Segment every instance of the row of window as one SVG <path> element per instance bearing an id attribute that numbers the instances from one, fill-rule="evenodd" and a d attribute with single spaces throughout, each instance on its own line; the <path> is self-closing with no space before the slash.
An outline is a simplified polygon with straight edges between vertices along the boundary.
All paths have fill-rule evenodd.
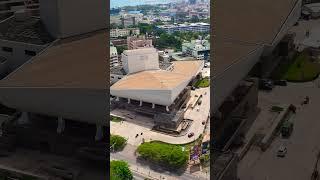
<path id="1" fill-rule="evenodd" d="M 35 56 L 36 54 L 36 52 L 35 51 L 25 50 L 25 54 L 31 56 Z M 11 52 L 13 52 L 13 48 L 7 47 L 2 47 L 2 51 L 9 52 L 13 53 Z"/>
<path id="2" fill-rule="evenodd" d="M 113 76 L 111 76 L 112 79 L 116 78 Z M 121 77 L 117 77 L 119 79 L 121 79 Z"/>

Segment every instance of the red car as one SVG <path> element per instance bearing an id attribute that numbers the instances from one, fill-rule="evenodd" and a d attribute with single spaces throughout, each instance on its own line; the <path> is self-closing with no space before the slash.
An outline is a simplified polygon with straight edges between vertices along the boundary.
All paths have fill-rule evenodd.
<path id="1" fill-rule="evenodd" d="M 193 135 L 194 137 L 194 133 L 192 132 L 188 134 L 188 136 L 190 139 Z"/>

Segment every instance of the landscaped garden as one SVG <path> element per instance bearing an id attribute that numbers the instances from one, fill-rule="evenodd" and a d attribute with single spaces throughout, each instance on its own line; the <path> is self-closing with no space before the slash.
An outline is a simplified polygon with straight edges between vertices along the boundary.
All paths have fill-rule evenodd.
<path id="1" fill-rule="evenodd" d="M 314 62 L 308 54 L 307 52 L 302 52 L 301 54 L 297 55 L 292 64 L 288 66 L 288 68 L 284 73 L 282 79 L 286 79 L 287 81 L 298 82 L 302 82 L 311 81 L 318 77 L 318 76 L 320 72 L 320 66 L 319 62 Z"/>
<path id="2" fill-rule="evenodd" d="M 197 81 L 194 86 L 197 87 L 202 88 L 211 86 L 210 85 L 210 79 L 208 77 L 204 77 L 206 78 L 203 78 Z"/>
<path id="3" fill-rule="evenodd" d="M 123 149 L 125 146 L 127 141 L 124 137 L 117 135 L 112 135 L 111 133 L 110 138 L 110 145 L 112 146 L 112 150 L 117 151 Z"/>
<path id="4" fill-rule="evenodd" d="M 114 160 L 110 162 L 110 180 L 132 180 L 133 178 L 132 172 L 130 171 L 128 163 L 124 161 L 118 161 Z"/>
<path id="5" fill-rule="evenodd" d="M 153 142 L 146 142 L 140 145 L 137 150 L 140 156 L 148 160 L 158 164 L 164 165 L 168 167 L 175 168 L 179 168 L 183 167 L 187 164 L 189 156 L 188 148 L 184 148 L 180 145 L 176 145 L 168 144 L 161 142 L 155 141 Z"/>

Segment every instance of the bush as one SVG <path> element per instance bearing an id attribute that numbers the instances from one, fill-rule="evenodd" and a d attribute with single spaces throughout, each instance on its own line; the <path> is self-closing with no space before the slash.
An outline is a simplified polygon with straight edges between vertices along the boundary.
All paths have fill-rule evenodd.
<path id="1" fill-rule="evenodd" d="M 111 146 L 114 145 L 114 149 L 115 151 L 123 149 L 126 144 L 126 139 L 124 137 L 117 135 L 110 135 L 110 144 Z"/>
<path id="2" fill-rule="evenodd" d="M 210 83 L 210 79 L 207 77 L 202 79 L 201 79 L 195 83 L 195 87 L 201 87 L 199 88 L 209 87 Z"/>
<path id="3" fill-rule="evenodd" d="M 110 179 L 113 180 L 132 180 L 133 178 L 133 176 L 131 172 L 127 163 L 128 162 L 122 161 L 116 161 L 114 160 L 110 162 Z"/>
<path id="4" fill-rule="evenodd" d="M 284 110 L 284 108 L 277 106 L 272 106 L 271 109 L 271 111 L 278 112 L 280 112 Z"/>
<path id="5" fill-rule="evenodd" d="M 120 117 L 110 116 L 110 120 L 114 122 L 121 122 L 122 120 Z"/>
<path id="6" fill-rule="evenodd" d="M 181 146 L 168 144 L 157 142 L 148 142 L 140 145 L 137 150 L 140 156 L 144 158 L 152 161 L 156 163 L 163 164 L 170 167 L 177 168 L 185 166 L 188 160 L 188 152 L 182 150 Z"/>

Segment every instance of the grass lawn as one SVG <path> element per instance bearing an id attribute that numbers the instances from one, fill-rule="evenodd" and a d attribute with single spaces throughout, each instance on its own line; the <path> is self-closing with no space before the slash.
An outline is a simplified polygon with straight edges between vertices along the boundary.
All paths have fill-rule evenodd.
<path id="1" fill-rule="evenodd" d="M 195 83 L 195 87 L 201 87 L 199 88 L 209 87 L 210 85 L 210 79 L 206 77 L 206 78 L 201 79 Z"/>
<path id="2" fill-rule="evenodd" d="M 320 72 L 320 67 L 318 63 L 315 63 L 311 61 L 309 56 L 305 53 L 302 53 L 296 57 L 295 61 L 291 64 L 286 72 L 283 77 L 283 79 L 285 79 L 289 81 L 294 81 L 299 82 L 299 81 L 303 82 L 306 81 L 310 81 L 317 77 Z"/>
<path id="3" fill-rule="evenodd" d="M 110 116 L 111 121 L 116 122 L 121 122 L 123 120 L 121 118 L 113 116 Z"/>

